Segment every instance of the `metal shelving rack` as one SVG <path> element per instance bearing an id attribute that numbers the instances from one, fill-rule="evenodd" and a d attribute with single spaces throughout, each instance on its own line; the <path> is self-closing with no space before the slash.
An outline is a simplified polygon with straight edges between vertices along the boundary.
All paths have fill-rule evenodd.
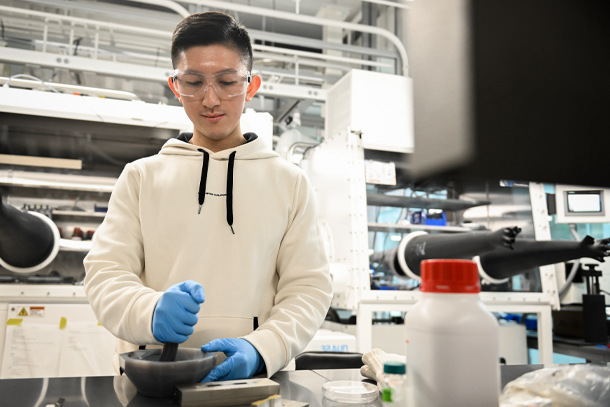
<path id="1" fill-rule="evenodd" d="M 378 194 L 367 194 L 367 205 L 372 206 L 383 206 L 407 208 L 436 209 L 440 209 L 450 211 L 455 211 L 464 210 L 473 207 L 491 204 L 487 201 L 477 201 L 453 199 L 437 199 L 414 197 Z"/>
<path id="2" fill-rule="evenodd" d="M 438 209 L 448 211 L 456 211 L 465 210 L 472 207 L 491 204 L 487 201 L 480 201 L 453 199 L 436 199 L 416 197 L 411 197 L 370 193 L 367 196 L 367 206 L 378 206 L 408 208 L 433 209 Z M 372 222 L 368 222 L 368 230 L 371 232 L 381 232 L 408 233 L 414 231 L 424 231 L 453 233 L 468 232 L 474 230 L 466 227 L 452 226 L 418 225 L 419 224 L 391 224 Z"/>

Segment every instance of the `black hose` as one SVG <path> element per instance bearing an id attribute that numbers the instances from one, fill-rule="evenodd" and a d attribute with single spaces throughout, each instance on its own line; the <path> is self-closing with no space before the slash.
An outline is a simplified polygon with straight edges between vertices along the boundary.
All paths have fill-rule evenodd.
<path id="1" fill-rule="evenodd" d="M 52 228 L 42 219 L 27 212 L 23 212 L 11 205 L 2 203 L 0 195 L 0 257 L 8 264 L 14 267 L 21 268 L 27 268 L 37 266 L 46 260 L 52 252 L 55 244 L 55 237 Z"/>

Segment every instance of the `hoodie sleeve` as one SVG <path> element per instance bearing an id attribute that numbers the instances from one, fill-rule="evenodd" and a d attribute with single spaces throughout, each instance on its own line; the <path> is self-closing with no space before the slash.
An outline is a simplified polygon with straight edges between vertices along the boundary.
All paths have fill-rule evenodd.
<path id="1" fill-rule="evenodd" d="M 244 338 L 255 346 L 265 361 L 268 377 L 285 366 L 307 346 L 325 319 L 332 297 L 332 288 L 328 260 L 317 218 L 314 191 L 304 173 L 299 173 L 297 180 L 289 225 L 285 233 L 277 258 L 277 271 L 279 278 L 275 303 L 268 319 L 254 332 Z"/>
<path id="2" fill-rule="evenodd" d="M 144 286 L 141 277 L 144 271 L 144 255 L 139 210 L 139 195 L 140 175 L 134 164 L 128 164 L 118 179 L 111 196 L 107 213 L 103 222 L 94 235 L 92 247 L 84 261 L 86 275 L 84 283 L 85 292 L 96 316 L 103 326 L 117 337 L 134 344 L 146 344 L 157 343 L 152 333 L 152 315 L 156 304 L 162 293 Z"/>

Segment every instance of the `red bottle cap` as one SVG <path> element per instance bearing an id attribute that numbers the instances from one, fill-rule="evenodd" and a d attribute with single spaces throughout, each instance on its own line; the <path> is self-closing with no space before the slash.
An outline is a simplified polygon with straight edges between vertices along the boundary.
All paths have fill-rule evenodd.
<path id="1" fill-rule="evenodd" d="M 422 261 L 420 265 L 421 275 L 421 279 L 420 292 L 445 293 L 480 293 L 480 282 L 477 264 L 473 261 L 456 259 L 435 259 Z"/>

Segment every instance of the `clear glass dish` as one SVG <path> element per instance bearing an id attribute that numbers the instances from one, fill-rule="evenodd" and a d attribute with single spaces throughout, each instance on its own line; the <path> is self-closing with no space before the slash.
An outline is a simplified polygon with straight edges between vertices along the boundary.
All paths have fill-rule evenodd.
<path id="1" fill-rule="evenodd" d="M 325 383 L 322 386 L 324 398 L 325 397 L 330 400 L 345 403 L 365 403 L 373 401 L 378 397 L 379 393 L 377 386 L 369 383 L 356 381 L 334 381 Z"/>

